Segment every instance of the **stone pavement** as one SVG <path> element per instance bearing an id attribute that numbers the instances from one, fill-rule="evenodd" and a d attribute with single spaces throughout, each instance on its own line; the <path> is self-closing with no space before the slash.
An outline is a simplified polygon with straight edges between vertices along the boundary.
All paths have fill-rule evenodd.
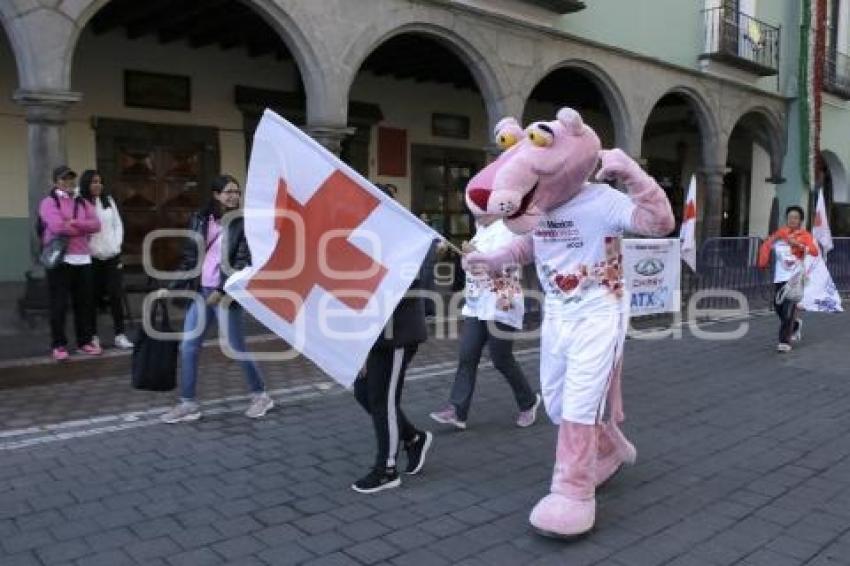
<path id="1" fill-rule="evenodd" d="M 202 377 L 208 412 L 200 423 L 176 426 L 156 425 L 156 417 L 173 396 L 128 391 L 125 358 L 115 358 L 92 373 L 64 383 L 5 389 L 0 401 L 0 565 L 168 565 L 238 564 L 555 565 L 608 564 L 618 566 L 728 564 L 781 566 L 787 564 L 850 564 L 850 367 L 846 347 L 850 315 L 809 316 L 804 345 L 784 357 L 773 352 L 776 326 L 773 317 L 754 317 L 744 338 L 732 341 L 698 341 L 686 327 L 681 340 L 628 341 L 625 379 L 626 431 L 639 447 L 639 464 L 621 473 L 600 492 L 597 530 L 572 545 L 545 540 L 529 532 L 527 512 L 549 486 L 555 428 L 544 422 L 524 431 L 511 426 L 515 410 L 506 387 L 491 368 L 483 368 L 468 432 L 452 432 L 430 426 L 426 414 L 443 403 L 452 373 L 456 343 L 432 340 L 417 357 L 405 395 L 405 409 L 415 422 L 437 431 L 434 450 L 422 475 L 405 480 L 402 488 L 373 496 L 354 493 L 347 485 L 365 471 L 374 456 L 370 423 L 347 392 L 329 384 L 307 363 L 265 364 L 280 407 L 259 422 L 245 419 L 242 381 L 235 366 L 206 351 Z M 535 344 L 521 343 L 521 363 L 532 377 L 537 372 Z M 740 325 L 740 321 L 703 327 L 707 331 L 719 331 Z"/>

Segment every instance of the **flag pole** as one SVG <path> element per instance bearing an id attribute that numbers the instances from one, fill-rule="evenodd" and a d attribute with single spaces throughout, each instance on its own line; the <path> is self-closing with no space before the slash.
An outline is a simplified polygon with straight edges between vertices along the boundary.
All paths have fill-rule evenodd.
<path id="1" fill-rule="evenodd" d="M 464 254 L 464 252 L 450 241 L 444 236 L 441 236 L 442 240 L 447 246 L 450 249 L 456 253 L 457 255 L 462 257 Z"/>

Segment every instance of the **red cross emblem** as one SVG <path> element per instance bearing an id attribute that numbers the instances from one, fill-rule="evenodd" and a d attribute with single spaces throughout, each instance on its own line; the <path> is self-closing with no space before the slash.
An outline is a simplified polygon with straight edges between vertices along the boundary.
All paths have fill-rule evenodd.
<path id="1" fill-rule="evenodd" d="M 340 171 L 335 171 L 323 183 L 313 196 L 303 205 L 290 196 L 284 179 L 279 179 L 275 210 L 286 210 L 289 214 L 275 218 L 275 228 L 279 235 L 275 250 L 267 262 L 248 283 L 247 290 L 254 293 L 256 299 L 289 323 L 293 323 L 309 293 L 315 286 L 319 286 L 350 308 L 359 311 L 364 309 L 387 272 L 385 267 L 353 245 L 341 234 L 350 233 L 360 225 L 380 203 L 378 199 Z M 275 277 L 274 273 L 292 271 L 301 254 L 304 266 L 285 278 Z M 269 297 L 262 294 L 282 290 L 288 291 L 295 297 Z M 303 228 L 303 238 L 296 233 Z"/>

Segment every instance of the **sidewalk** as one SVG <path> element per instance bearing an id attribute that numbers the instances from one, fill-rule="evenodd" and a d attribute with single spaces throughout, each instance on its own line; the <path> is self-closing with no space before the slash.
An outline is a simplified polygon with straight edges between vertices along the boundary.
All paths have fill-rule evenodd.
<path id="1" fill-rule="evenodd" d="M 443 404 L 453 370 L 456 343 L 434 340 L 417 356 L 403 404 L 412 420 L 437 432 L 433 451 L 422 477 L 405 478 L 402 488 L 371 497 L 353 493 L 347 485 L 366 470 L 373 456 L 370 423 L 347 392 L 331 385 L 308 364 L 265 366 L 280 406 L 263 421 L 250 421 L 241 415 L 244 389 L 238 369 L 205 351 L 201 380 L 208 403 L 204 420 L 176 427 L 156 424 L 156 417 L 173 396 L 130 392 L 125 376 L 106 373 L 60 385 L 24 387 L 3 391 L 0 406 L 0 565 L 149 565 L 235 564 L 554 565 L 604 564 L 617 566 L 730 564 L 779 566 L 788 564 L 847 565 L 850 554 L 850 390 L 846 345 L 850 315 L 808 316 L 805 342 L 788 356 L 774 353 L 775 320 L 768 316 L 751 319 L 745 338 L 727 342 L 698 340 L 685 328 L 683 340 L 628 341 L 625 373 L 626 431 L 639 448 L 638 465 L 621 473 L 600 493 L 597 529 L 583 541 L 567 544 L 542 539 L 528 530 L 527 513 L 549 485 L 555 428 L 544 422 L 524 431 L 511 426 L 515 411 L 506 386 L 491 368 L 483 368 L 468 432 L 450 432 L 427 421 L 427 412 Z M 521 363 L 531 377 L 537 373 L 535 344 L 519 344 Z M 739 321 L 703 327 L 715 331 L 740 325 Z"/>

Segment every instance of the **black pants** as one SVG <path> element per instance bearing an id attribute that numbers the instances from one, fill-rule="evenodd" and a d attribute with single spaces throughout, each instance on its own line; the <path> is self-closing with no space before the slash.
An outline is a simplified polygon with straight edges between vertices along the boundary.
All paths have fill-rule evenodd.
<path id="1" fill-rule="evenodd" d="M 124 333 L 125 329 L 124 323 L 122 270 L 120 256 L 116 256 L 105 260 L 92 259 L 93 281 L 93 303 L 92 332 L 97 335 L 97 321 L 99 308 L 104 303 L 109 306 L 114 326 L 114 331 L 116 335 Z"/>
<path id="2" fill-rule="evenodd" d="M 376 469 L 395 468 L 400 441 L 407 444 L 413 441 L 420 431 L 413 426 L 406 417 L 400 407 L 405 374 L 406 370 L 418 347 L 414 345 L 394 349 L 388 348 L 372 348 L 367 359 L 365 376 L 357 379 L 354 384 L 355 398 L 372 418 L 378 447 L 375 464 Z"/>
<path id="3" fill-rule="evenodd" d="M 780 320 L 779 336 L 778 343 L 790 344 L 791 336 L 795 329 L 795 325 L 796 303 L 790 300 L 786 300 L 778 304 L 775 299 L 783 288 L 786 283 L 775 283 L 774 305 L 775 311 Z"/>
<path id="4" fill-rule="evenodd" d="M 463 320 L 460 342 L 460 350 L 458 367 L 450 395 L 450 402 L 455 407 L 459 421 L 466 421 L 474 392 L 478 367 L 485 342 L 489 347 L 490 356 L 496 369 L 503 374 L 513 392 L 517 404 L 520 410 L 528 410 L 535 404 L 536 397 L 523 372 L 513 356 L 513 340 L 504 336 L 498 337 L 491 333 L 488 324 L 494 324 L 501 334 L 514 332 L 513 328 L 502 323 L 485 321 L 468 317 Z"/>
<path id="5" fill-rule="evenodd" d="M 47 278 L 49 294 L 50 325 L 53 348 L 67 346 L 68 342 L 65 333 L 66 312 L 70 295 L 73 312 L 75 333 L 78 346 L 82 346 L 91 342 L 93 333 L 92 324 L 93 313 L 92 294 L 92 265 L 71 265 L 62 263 L 52 269 L 47 270 Z"/>

